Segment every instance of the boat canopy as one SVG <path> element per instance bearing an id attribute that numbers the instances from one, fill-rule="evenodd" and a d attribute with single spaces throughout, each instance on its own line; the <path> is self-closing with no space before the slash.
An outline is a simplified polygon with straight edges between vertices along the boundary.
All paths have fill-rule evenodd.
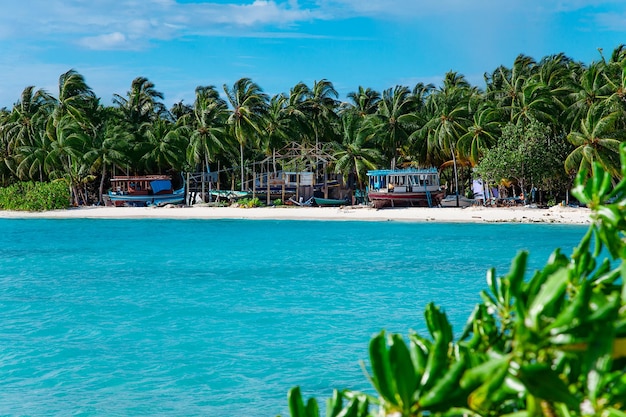
<path id="1" fill-rule="evenodd" d="M 396 170 L 391 169 L 371 170 L 367 172 L 367 176 L 383 176 L 395 174 L 399 175 L 406 174 L 437 174 L 438 172 L 436 168 L 408 168 L 404 169 L 394 169 Z"/>
<path id="2" fill-rule="evenodd" d="M 373 170 L 366 172 L 369 179 L 369 185 L 371 189 L 381 189 L 393 186 L 422 186 L 439 187 L 439 174 L 436 168 L 431 168 L 418 169 L 414 168 L 408 168 L 406 169 L 399 169 L 393 170 L 389 169 L 377 170 Z"/>
<path id="3" fill-rule="evenodd" d="M 171 190 L 172 186 L 172 185 L 170 180 L 161 179 L 159 180 L 154 180 L 150 182 L 150 185 L 154 194 L 156 194 L 162 191 L 166 191 Z"/>

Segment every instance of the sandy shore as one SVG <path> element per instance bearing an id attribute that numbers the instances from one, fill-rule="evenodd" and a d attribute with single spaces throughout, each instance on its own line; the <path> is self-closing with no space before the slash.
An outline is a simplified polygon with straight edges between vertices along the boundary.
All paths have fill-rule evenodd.
<path id="1" fill-rule="evenodd" d="M 194 207 L 135 208 L 131 207 L 85 207 L 73 209 L 31 213 L 8 211 L 0 211 L 0 218 L 88 218 L 111 219 L 153 218 L 170 219 L 253 219 L 304 220 L 339 220 L 384 221 L 439 222 L 465 222 L 475 223 L 492 222 L 586 224 L 590 223 L 589 208 L 573 208 L 556 206 L 549 209 L 525 208 L 491 208 L 479 207 L 457 208 L 390 208 L 377 210 L 372 208 L 360 206 L 351 206 L 335 208 L 303 207 L 275 207 L 253 208 L 219 207 Z"/>

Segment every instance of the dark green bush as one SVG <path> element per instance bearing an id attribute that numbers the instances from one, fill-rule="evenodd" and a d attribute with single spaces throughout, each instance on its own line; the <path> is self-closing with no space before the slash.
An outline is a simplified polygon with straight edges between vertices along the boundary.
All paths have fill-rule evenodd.
<path id="1" fill-rule="evenodd" d="M 23 182 L 14 184 L 0 189 L 0 209 L 5 210 L 30 211 L 41 211 L 70 208 L 70 191 L 67 183 L 63 180 L 59 180 L 47 183 Z"/>

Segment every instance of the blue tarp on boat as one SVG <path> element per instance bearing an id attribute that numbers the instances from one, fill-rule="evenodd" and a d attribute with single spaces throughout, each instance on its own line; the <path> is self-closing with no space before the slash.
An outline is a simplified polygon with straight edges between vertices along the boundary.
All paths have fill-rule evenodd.
<path id="1" fill-rule="evenodd" d="M 169 180 L 154 180 L 150 182 L 151 189 L 152 187 L 153 194 L 156 194 L 160 192 L 165 190 L 166 191 L 171 190 L 171 181 Z"/>

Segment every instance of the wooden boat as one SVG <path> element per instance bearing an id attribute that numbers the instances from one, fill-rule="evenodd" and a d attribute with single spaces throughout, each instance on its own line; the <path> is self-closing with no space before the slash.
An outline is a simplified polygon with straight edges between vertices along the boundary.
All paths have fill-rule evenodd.
<path id="1" fill-rule="evenodd" d="M 476 200 L 468 198 L 464 196 L 458 196 L 458 206 L 457 203 L 457 196 L 453 194 L 447 196 L 440 201 L 441 207 L 461 207 L 463 208 L 472 206 L 476 204 Z"/>
<path id="2" fill-rule="evenodd" d="M 167 175 L 150 175 L 146 176 L 116 176 L 111 179 L 112 188 L 108 193 L 108 197 L 115 206 L 140 206 L 174 204 L 179 204 L 184 202 L 185 198 L 185 191 L 184 184 L 181 188 L 174 190 L 171 177 Z"/>
<path id="3" fill-rule="evenodd" d="M 331 207 L 344 206 L 349 204 L 348 200 L 346 199 L 332 199 L 316 197 L 313 197 L 313 204 L 322 207 Z"/>
<path id="4" fill-rule="evenodd" d="M 237 199 L 249 197 L 251 193 L 247 191 L 225 190 L 211 190 L 207 192 L 212 196 L 218 198 L 223 198 L 231 200 L 237 200 Z"/>
<path id="5" fill-rule="evenodd" d="M 393 207 L 400 206 L 425 206 L 432 207 L 439 206 L 441 201 L 445 194 L 445 189 L 440 186 L 440 180 L 438 171 L 434 168 L 424 169 L 418 169 L 410 168 L 408 169 L 386 170 L 375 170 L 367 172 L 368 180 L 368 188 L 367 192 L 368 198 L 374 207 L 379 208 L 389 206 Z"/>

